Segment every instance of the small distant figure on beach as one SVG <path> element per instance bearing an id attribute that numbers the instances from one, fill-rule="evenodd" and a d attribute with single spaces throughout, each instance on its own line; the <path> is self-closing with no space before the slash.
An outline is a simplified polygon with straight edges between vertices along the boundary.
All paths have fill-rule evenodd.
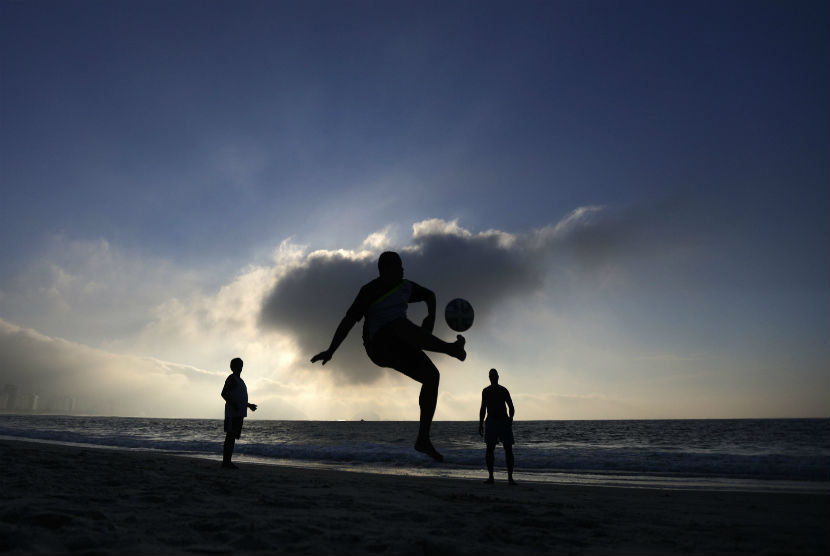
<path id="1" fill-rule="evenodd" d="M 436 407 L 440 373 L 423 350 L 447 354 L 462 361 L 466 359 L 465 338 L 459 334 L 453 343 L 446 342 L 432 335 L 436 316 L 436 297 L 432 291 L 416 283 L 403 278 L 403 265 L 400 256 L 394 252 L 388 251 L 381 254 L 378 261 L 379 277 L 364 285 L 338 326 L 328 349 L 314 356 L 310 362 L 322 361 L 323 366 L 328 362 L 352 328 L 360 319 L 364 319 L 363 332 L 363 342 L 367 355 L 377 366 L 392 368 L 422 384 L 419 397 L 420 413 L 419 431 L 414 448 L 438 461 L 443 461 L 443 457 L 433 446 L 430 439 L 430 429 Z M 423 302 L 427 304 L 428 313 L 420 327 L 409 321 L 406 314 L 408 303 Z"/>
<path id="2" fill-rule="evenodd" d="M 484 436 L 486 447 L 486 453 L 485 458 L 489 475 L 485 483 L 494 484 L 494 471 L 495 447 L 500 440 L 503 445 L 508 473 L 508 481 L 511 486 L 516 484 L 513 478 L 514 458 L 512 447 L 514 440 L 512 426 L 515 409 L 509 391 L 505 387 L 498 384 L 499 376 L 497 370 L 493 368 L 489 372 L 490 385 L 483 389 L 480 413 L 479 434 Z M 485 413 L 487 417 L 485 424 Z"/>
<path id="3" fill-rule="evenodd" d="M 240 438 L 244 419 L 247 415 L 247 410 L 256 411 L 258 406 L 248 402 L 248 396 L 246 384 L 241 377 L 243 362 L 241 358 L 235 358 L 230 362 L 231 374 L 227 377 L 220 396 L 225 400 L 225 410 L 224 429 L 226 436 L 224 443 L 222 468 L 231 469 L 237 469 L 236 465 L 231 462 L 232 455 L 235 444 L 235 440 Z"/>

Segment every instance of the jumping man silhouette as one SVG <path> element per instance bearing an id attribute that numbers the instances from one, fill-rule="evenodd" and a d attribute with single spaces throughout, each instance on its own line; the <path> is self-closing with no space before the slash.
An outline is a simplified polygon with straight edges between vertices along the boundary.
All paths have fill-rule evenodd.
<path id="1" fill-rule="evenodd" d="M 313 357 L 310 362 L 321 361 L 325 365 L 356 323 L 363 317 L 363 342 L 367 355 L 377 366 L 392 368 L 422 384 L 419 398 L 420 420 L 418 435 L 414 447 L 438 461 L 443 461 L 443 456 L 437 452 L 430 440 L 430 429 L 436 407 L 440 373 L 423 350 L 447 354 L 462 361 L 466 358 L 465 339 L 460 334 L 452 344 L 439 339 L 432 334 L 436 313 L 436 297 L 431 290 L 403 278 L 403 266 L 400 256 L 394 252 L 387 251 L 381 254 L 378 261 L 379 277 L 369 282 L 362 287 L 335 332 L 329 348 Z M 428 313 L 420 327 L 406 318 L 407 304 L 424 301 L 427 305 Z"/>

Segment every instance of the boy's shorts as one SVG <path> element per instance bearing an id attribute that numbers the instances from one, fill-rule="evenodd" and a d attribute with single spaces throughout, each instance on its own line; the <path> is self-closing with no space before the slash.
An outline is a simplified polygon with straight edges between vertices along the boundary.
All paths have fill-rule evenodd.
<path id="1" fill-rule="evenodd" d="M 515 444 L 512 429 L 512 419 L 501 419 L 495 418 L 486 420 L 485 425 L 485 440 L 486 444 L 497 444 L 500 440 L 504 446 Z"/>
<path id="2" fill-rule="evenodd" d="M 241 434 L 243 423 L 244 417 L 240 416 L 236 417 L 226 417 L 224 421 L 224 432 L 230 433 L 237 439 L 241 438 Z"/>

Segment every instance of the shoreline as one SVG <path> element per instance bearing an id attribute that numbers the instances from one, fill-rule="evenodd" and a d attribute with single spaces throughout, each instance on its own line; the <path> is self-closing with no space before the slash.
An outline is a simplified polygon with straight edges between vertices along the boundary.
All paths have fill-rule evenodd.
<path id="1" fill-rule="evenodd" d="M 569 470 L 538 472 L 518 468 L 515 474 L 516 479 L 526 483 L 548 485 L 614 488 L 724 492 L 785 493 L 823 495 L 830 493 L 830 482 L 800 480 L 697 476 L 672 473 L 652 474 L 619 471 L 615 472 L 587 470 L 583 472 Z M 488 473 L 484 467 L 475 470 L 451 467 L 402 467 L 383 463 L 354 465 L 341 462 L 326 462 L 271 458 L 244 454 L 244 443 L 234 455 L 234 461 L 265 466 L 288 467 L 304 470 L 326 470 L 400 477 L 471 480 L 477 481 Z M 211 453 L 136 448 L 17 436 L 0 435 L 0 442 L 6 440 L 46 444 L 60 446 L 109 450 L 120 450 L 133 453 L 144 452 L 177 457 L 194 458 L 213 461 L 218 455 Z M 502 460 L 497 457 L 496 475 L 506 473 Z"/>
<path id="2" fill-rule="evenodd" d="M 529 482 L 510 488 L 498 473 L 496 485 L 484 485 L 478 480 L 378 474 L 241 462 L 239 471 L 220 470 L 218 459 L 98 447 L 83 447 L 1 439 L 0 462 L 3 467 L 0 512 L 0 553 L 7 554 L 449 554 L 760 554 L 764 553 L 825 554 L 830 550 L 830 494 L 772 493 L 608 487 Z"/>

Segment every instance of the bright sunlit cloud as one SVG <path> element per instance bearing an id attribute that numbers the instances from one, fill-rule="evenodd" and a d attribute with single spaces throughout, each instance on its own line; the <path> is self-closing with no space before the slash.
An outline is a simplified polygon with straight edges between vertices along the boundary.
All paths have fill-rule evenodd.
<path id="1" fill-rule="evenodd" d="M 360 286 L 375 277 L 380 250 L 394 248 L 402 254 L 407 276 L 437 292 L 440 311 L 451 297 L 466 297 L 476 307 L 476 325 L 467 333 L 469 358 L 463 363 L 432 354 L 443 376 L 438 419 L 473 419 L 487 369 L 496 366 L 511 385 L 524 418 L 603 418 L 678 417 L 694 413 L 695 406 L 683 394 L 721 382 L 725 387 L 705 405 L 709 414 L 753 415 L 763 402 L 753 388 L 743 389 L 743 400 L 728 377 L 765 372 L 722 361 L 721 347 L 702 352 L 694 341 L 643 337 L 639 324 L 626 321 L 616 298 L 646 295 L 635 280 L 642 267 L 655 268 L 661 259 L 673 262 L 659 280 L 652 276 L 649 284 L 669 291 L 683 269 L 696 264 L 694 245 L 647 238 L 644 248 L 641 235 L 629 231 L 649 225 L 655 233 L 672 234 L 664 218 L 656 216 L 652 223 L 630 221 L 648 217 L 649 212 L 580 207 L 548 226 L 520 233 L 468 230 L 458 222 L 434 218 L 413 223 L 410 240 L 393 246 L 389 226 L 371 234 L 354 248 L 316 249 L 285 239 L 266 262 L 244 266 L 215 289 L 194 286 L 208 281 L 161 263 L 134 260 L 105 242 L 73 245 L 72 266 L 62 267 L 58 258 L 40 266 L 50 270 L 37 280 L 16 282 L 21 300 L 45 295 L 39 310 L 49 319 L 58 314 L 71 315 L 79 330 L 94 330 L 99 320 L 130 312 L 136 297 L 119 300 L 114 294 L 128 287 L 143 291 L 141 297 L 157 303 L 130 317 L 143 319 L 94 347 L 50 336 L 3 321 L 1 361 L 7 379 L 49 400 L 63 395 L 77 398 L 84 411 L 131 415 L 208 416 L 217 414 L 219 388 L 231 357 L 242 356 L 251 394 L 263 407 L 258 417 L 316 419 L 360 418 L 409 419 L 416 415 L 417 384 L 388 369 L 373 366 L 362 349 L 358 324 L 327 366 L 310 365 L 309 357 L 325 347 Z M 450 341 L 454 335 L 439 316 L 435 334 Z M 416 323 L 426 313 L 416 305 L 409 312 Z M 98 291 L 109 301 L 104 311 L 100 298 L 89 293 Z M 779 403 L 780 415 L 796 410 Z M 642 249 L 650 249 L 647 263 L 642 263 Z M 677 324 L 691 325 L 686 315 Z M 44 317 L 33 310 L 33 321 Z M 810 403 L 821 406 L 821 395 Z M 186 399 L 175 401 L 182 390 Z"/>

